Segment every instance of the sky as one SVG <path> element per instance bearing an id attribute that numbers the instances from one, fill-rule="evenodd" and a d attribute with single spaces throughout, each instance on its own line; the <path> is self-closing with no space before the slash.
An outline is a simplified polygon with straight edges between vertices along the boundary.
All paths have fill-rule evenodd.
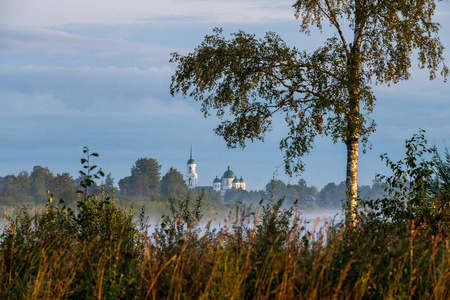
<path id="1" fill-rule="evenodd" d="M 68 172 L 77 178 L 84 145 L 101 156 L 94 162 L 117 181 L 130 174 L 130 169 L 138 158 L 153 157 L 162 165 L 162 176 L 172 166 L 184 174 L 192 142 L 200 186 L 210 186 L 216 175 L 221 177 L 229 164 L 236 175 L 245 179 L 248 189 L 263 189 L 273 176 L 293 184 L 303 177 L 308 184 L 322 188 L 326 183 L 345 181 L 346 150 L 342 143 L 333 144 L 328 137 L 317 139 L 310 154 L 301 159 L 306 163 L 306 171 L 291 178 L 283 173 L 283 153 L 279 148 L 279 141 L 287 134 L 282 122 L 275 122 L 273 131 L 267 134 L 264 142 L 248 143 L 245 149 L 227 149 L 225 141 L 212 132 L 219 122 L 216 117 L 204 119 L 198 103 L 180 95 L 170 96 L 169 87 L 176 65 L 169 63 L 170 53 L 189 54 L 216 27 L 223 27 L 225 35 L 241 30 L 261 36 L 268 31 L 275 31 L 290 45 L 310 51 L 321 45 L 327 36 L 327 28 L 323 34 L 314 30 L 310 36 L 299 33 L 300 22 L 295 19 L 291 1 L 247 0 L 0 0 L 0 176 L 15 174 L 23 170 L 31 171 L 34 165 L 48 167 L 54 174 Z M 427 70 L 420 70 L 414 61 L 410 80 L 389 86 L 380 85 L 373 87 L 377 99 L 372 117 L 377 122 L 377 131 L 370 136 L 371 149 L 360 155 L 359 184 L 371 184 L 376 173 L 390 174 L 379 155 L 386 152 L 394 161 L 404 157 L 404 142 L 421 128 L 425 130 L 428 141 L 442 152 L 450 138 L 450 86 L 441 77 L 429 82 Z M 435 20 L 441 24 L 440 36 L 445 48 L 444 56 L 450 61 L 450 3 L 444 2 L 437 5 Z"/>

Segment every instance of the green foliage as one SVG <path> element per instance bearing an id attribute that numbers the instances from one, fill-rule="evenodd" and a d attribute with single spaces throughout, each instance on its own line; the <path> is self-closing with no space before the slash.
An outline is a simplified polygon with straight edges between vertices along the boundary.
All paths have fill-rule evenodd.
<path id="1" fill-rule="evenodd" d="M 183 222 L 186 227 L 194 227 L 198 225 L 202 216 L 200 209 L 202 205 L 203 201 L 204 191 L 196 199 L 192 208 L 190 204 L 191 202 L 190 195 L 186 196 L 185 200 L 170 199 L 170 207 L 173 218 L 181 217 Z"/>
<path id="2" fill-rule="evenodd" d="M 155 158 L 141 158 L 135 161 L 135 165 L 131 169 L 131 175 L 124 178 L 119 181 L 119 186 L 124 196 L 135 196 L 141 198 L 149 197 L 154 194 L 159 192 L 160 180 L 160 171 L 161 167 L 158 163 Z"/>
<path id="3" fill-rule="evenodd" d="M 53 194 L 48 192 L 50 198 L 43 209 L 32 214 L 27 207 L 22 207 L 6 220 L 10 223 L 4 230 L 0 239 L 0 270 L 8 279 L 2 278 L 0 286 L 0 298 L 22 299 L 27 298 L 69 298 L 78 299 L 91 297 L 109 299 L 127 298 L 136 285 L 136 263 L 131 258 L 141 255 L 142 249 L 139 233 L 133 220 L 133 209 L 123 210 L 117 208 L 113 199 L 107 197 L 100 199 L 95 195 L 88 195 L 77 203 L 78 210 L 75 212 L 61 200 L 57 205 L 53 205 Z M 91 174 L 97 167 L 90 165 L 90 158 L 99 155 L 94 153 L 90 154 L 88 149 L 84 148 L 83 152 L 87 155 L 87 159 L 82 159 L 83 169 L 80 173 L 85 177 L 81 184 L 87 190 L 98 176 L 102 175 L 101 171 Z"/>
<path id="4" fill-rule="evenodd" d="M 442 192 L 440 193 L 450 194 L 450 153 L 448 148 L 445 148 L 444 159 L 436 152 L 433 158 L 434 168 L 435 179 L 434 184 L 434 192 L 437 193 Z"/>
<path id="5" fill-rule="evenodd" d="M 34 198 L 29 195 L 30 191 L 30 177 L 27 171 L 22 171 L 15 175 L 8 176 L 2 181 L 5 181 L 2 192 L 2 195 L 4 199 L 4 203 L 11 205 L 23 205 L 27 204 L 34 203 Z"/>
<path id="6" fill-rule="evenodd" d="M 92 194 L 79 200 L 76 211 L 60 200 L 56 205 L 53 199 L 54 195 L 49 191 L 47 205 L 33 213 L 28 207 L 19 207 L 12 215 L 4 214 L 6 225 L 0 237 L 0 299 L 7 299 L 278 299 L 392 299 L 396 298 L 427 299 L 447 299 L 450 294 L 450 249 L 448 241 L 450 234 L 450 197 L 443 191 L 435 189 L 436 179 L 429 170 L 436 170 L 436 162 L 426 160 L 426 154 L 432 155 L 435 150 L 427 147 L 422 131 L 406 142 L 406 158 L 395 163 L 383 156 L 394 175 L 383 177 L 391 197 L 371 203 L 372 215 L 362 216 L 356 227 L 343 223 L 335 224 L 318 220 L 308 232 L 293 209 L 283 209 L 283 199 L 260 201 L 260 216 L 244 204 L 226 206 L 220 201 L 204 201 L 206 192 L 192 191 L 187 197 L 175 196 L 170 203 L 155 200 L 147 203 L 151 207 L 169 210 L 172 216 L 165 216 L 153 234 L 148 229 L 148 219 L 143 208 L 137 219 L 133 218 L 133 206 L 129 209 L 122 209 L 117 206 L 114 198 Z M 236 210 L 223 225 L 212 229 L 211 222 L 201 229 L 200 221 L 208 207 Z M 375 180 L 374 189 L 380 189 L 384 184 Z M 306 187 L 306 182 L 299 182 L 299 191 Z M 393 201 L 396 196 L 402 201 Z"/>
<path id="7" fill-rule="evenodd" d="M 60 174 L 58 173 L 54 178 L 48 187 L 52 192 L 55 196 L 56 199 L 64 199 L 65 203 L 74 206 L 74 205 L 78 199 L 78 195 L 75 191 L 76 184 L 72 176 L 68 173 L 64 173 Z"/>
<path id="8" fill-rule="evenodd" d="M 346 186 L 348 219 L 353 222 L 357 207 L 357 179 L 359 142 L 366 146 L 369 136 L 375 129 L 375 122 L 369 116 L 374 107 L 375 98 L 371 84 L 394 83 L 410 78 L 411 54 L 418 50 L 419 67 L 429 69 L 430 79 L 434 79 L 438 70 L 445 79 L 449 72 L 443 57 L 443 47 L 438 36 L 439 24 L 432 20 L 438 0 L 416 1 L 385 1 L 299 0 L 294 2 L 295 16 L 301 20 L 300 31 L 309 34 L 311 26 L 321 29 L 323 24 L 328 24 L 334 32 L 324 41 L 323 46 L 310 53 L 289 46 L 275 33 L 269 32 L 261 39 L 240 30 L 229 38 L 224 37 L 222 29 L 215 28 L 192 53 L 184 56 L 174 52 L 170 61 L 178 64 L 173 76 L 170 91 L 172 95 L 179 93 L 200 102 L 205 117 L 215 112 L 221 119 L 227 116 L 216 129 L 215 133 L 223 137 L 229 147 L 245 147 L 246 141 L 264 140 L 266 133 L 272 130 L 273 117 L 281 113 L 289 132 L 280 142 L 280 149 L 284 151 L 285 170 L 288 174 L 303 171 L 304 165 L 300 158 L 312 150 L 315 137 L 322 135 L 330 136 L 334 142 L 341 141 L 347 146 Z"/>
<path id="9" fill-rule="evenodd" d="M 116 188 L 114 186 L 114 177 L 113 179 L 111 173 L 108 173 L 105 179 L 104 186 L 105 190 L 111 195 L 116 192 Z"/>
<path id="10" fill-rule="evenodd" d="M 48 168 L 44 168 L 40 166 L 34 166 L 33 170 L 30 174 L 24 170 L 17 175 L 10 175 L 0 179 L 0 203 L 15 206 L 26 205 L 37 206 L 45 203 L 46 195 L 46 191 L 51 190 L 54 195 L 54 198 L 59 199 L 64 198 L 66 204 L 73 204 L 77 199 L 75 192 L 75 188 L 76 184 L 72 177 L 67 173 L 58 174 L 55 176 Z"/>
<path id="11" fill-rule="evenodd" d="M 83 166 L 83 170 L 78 171 L 82 177 L 82 179 L 79 184 L 83 189 L 84 187 L 84 197 L 86 198 L 88 195 L 88 188 L 92 186 L 95 182 L 94 179 L 99 179 L 104 176 L 104 172 L 100 169 L 96 171 L 94 170 L 98 167 L 95 165 L 90 165 L 90 161 L 91 157 L 99 157 L 98 153 L 90 153 L 88 147 L 84 147 L 83 149 L 83 153 L 86 154 L 86 158 L 81 158 L 81 163 Z M 81 191 L 77 191 L 77 192 L 82 193 Z"/>
<path id="12" fill-rule="evenodd" d="M 342 137 L 345 126 L 342 121 L 345 107 L 337 101 L 347 94 L 343 92 L 345 77 L 337 63 L 326 60 L 341 57 L 335 53 L 323 53 L 332 49 L 322 49 L 311 56 L 294 48 L 289 48 L 279 36 L 272 32 L 267 33 L 263 39 L 257 39 L 254 35 L 238 31 L 228 40 L 222 35 L 222 30 L 215 28 L 213 35 L 207 35 L 201 45 L 195 49 L 194 53 L 184 56 L 174 53 L 171 61 L 178 63 L 178 68 L 172 79 L 171 91 L 172 95 L 179 92 L 202 102 L 202 110 L 207 117 L 214 109 L 220 117 L 225 116 L 225 108 L 229 108 L 234 120 L 224 120 L 214 131 L 226 140 L 228 147 L 245 146 L 246 140 L 263 139 L 267 131 L 271 130 L 272 118 L 275 114 L 282 113 L 289 129 L 289 135 L 280 141 L 280 148 L 285 150 L 286 172 L 296 172 L 303 169 L 303 163 L 294 159 L 308 153 L 312 147 L 315 135 L 328 134 L 336 140 Z M 371 104 L 371 93 L 363 93 Z M 360 129 L 364 132 L 368 132 L 372 129 Z"/>
<path id="13" fill-rule="evenodd" d="M 387 197 L 371 201 L 361 201 L 368 210 L 362 214 L 366 218 L 372 223 L 377 222 L 389 226 L 421 228 L 419 229 L 430 231 L 431 234 L 441 234 L 446 231 L 450 223 L 449 213 L 450 211 L 450 197 L 445 193 L 439 193 L 435 188 L 436 176 L 442 176 L 435 172 L 436 162 L 436 157 L 439 157 L 435 147 L 428 148 L 423 129 L 416 134 L 410 139 L 405 141 L 406 154 L 405 158 L 395 162 L 388 158 L 387 154 L 381 155 L 382 160 L 386 160 L 386 164 L 392 171 L 392 176 L 378 175 L 379 180 L 384 181 Z M 434 157 L 427 159 L 427 155 Z M 441 171 L 445 170 L 441 165 Z"/>
<path id="14" fill-rule="evenodd" d="M 433 148 L 427 148 L 427 142 L 424 135 L 424 131 L 420 130 L 418 134 L 413 135 L 411 139 L 405 141 L 406 157 L 396 163 L 389 159 L 386 153 L 381 155 L 381 159 L 386 161 L 386 165 L 391 168 L 393 175 L 389 177 L 381 175 L 379 178 L 385 181 L 388 186 L 387 191 L 389 195 L 402 201 L 409 207 L 408 210 L 411 211 L 416 207 L 423 206 L 423 202 L 429 198 L 431 187 L 434 162 L 425 160 L 424 154 L 428 153 L 435 154 L 437 149 Z"/>
<path id="15" fill-rule="evenodd" d="M 412 220 L 422 213 L 423 209 L 427 207 L 429 203 L 432 183 L 433 165 L 431 161 L 424 160 L 424 154 L 436 152 L 435 148 L 427 148 L 427 142 L 424 136 L 424 131 L 420 130 L 418 134 L 413 135 L 411 139 L 405 141 L 406 155 L 404 159 L 395 162 L 388 158 L 387 154 L 381 155 L 381 159 L 385 161 L 387 166 L 391 169 L 393 175 L 389 176 L 381 175 L 376 176 L 386 184 L 386 191 L 389 197 L 372 201 L 363 201 L 369 207 L 376 218 L 380 218 L 384 222 L 388 221 L 393 223 L 404 222 L 407 220 Z"/>
<path id="16" fill-rule="evenodd" d="M 170 167 L 166 174 L 162 177 L 161 181 L 160 190 L 161 195 L 165 198 L 169 198 L 171 194 L 180 195 L 184 195 L 187 193 L 188 189 L 182 174 L 177 170 L 172 167 Z"/>
<path id="17" fill-rule="evenodd" d="M 323 207 L 340 208 L 345 203 L 346 195 L 346 189 L 345 182 L 342 182 L 338 185 L 331 183 L 327 184 L 319 193 L 318 198 L 319 198 L 318 203 L 319 206 Z"/>
<path id="18" fill-rule="evenodd" d="M 254 216 L 246 207 L 236 206 L 236 214 L 227 225 L 214 231 L 207 225 L 204 231 L 198 226 L 201 216 L 202 198 L 193 201 L 189 198 L 174 200 L 171 207 L 173 217 L 168 217 L 153 235 L 149 236 L 144 211 L 140 213 L 139 220 L 133 222 L 132 211 L 119 210 L 111 199 L 100 199 L 91 194 L 87 199 L 80 200 L 80 207 L 76 213 L 62 203 L 54 205 L 49 202 L 43 210 L 33 215 L 27 208 L 22 208 L 8 218 L 8 224 L 0 238 L 0 299 L 26 299 L 33 298 L 56 299 L 64 298 L 73 299 L 179 299 L 308 299 L 312 298 L 327 299 L 355 298 L 362 299 L 404 298 L 425 299 L 446 299 L 450 294 L 450 250 L 446 238 L 450 228 L 442 228 L 440 236 L 416 226 L 409 230 L 381 225 L 376 222 L 360 222 L 357 229 L 341 224 L 325 224 L 321 229 L 315 227 L 307 233 L 292 210 L 282 210 L 282 199 L 261 204 L 261 216 Z"/>
<path id="19" fill-rule="evenodd" d="M 260 217 L 260 221 L 257 226 L 255 237 L 255 245 L 257 248 L 258 255 L 266 256 L 268 251 L 280 251 L 285 243 L 291 227 L 292 218 L 294 214 L 292 206 L 289 210 L 281 209 L 285 198 L 281 198 L 275 202 L 272 198 L 266 205 L 261 205 L 262 212 Z M 298 220 L 294 220 L 294 222 Z"/>
<path id="20" fill-rule="evenodd" d="M 305 180 L 304 179 L 300 179 L 298 183 L 293 185 L 288 183 L 287 188 L 293 188 L 297 191 L 298 195 L 299 198 L 303 198 L 309 195 L 311 195 L 315 197 L 317 196 L 318 192 L 317 188 L 314 186 L 308 186 Z"/>
<path id="21" fill-rule="evenodd" d="M 274 179 L 272 180 L 266 184 L 266 193 L 267 195 L 271 195 L 271 198 L 279 198 L 285 196 L 286 196 L 286 185 L 283 181 Z"/>
<path id="22" fill-rule="evenodd" d="M 229 204 L 237 203 L 239 202 L 247 204 L 257 204 L 260 200 L 266 196 L 265 192 L 263 191 L 251 191 L 239 189 L 232 188 L 232 189 L 226 191 L 226 192 L 223 199 L 224 203 Z"/>
<path id="23" fill-rule="evenodd" d="M 29 194 L 35 197 L 36 204 L 44 199 L 46 194 L 46 191 L 51 188 L 51 184 L 54 179 L 54 175 L 50 171 L 48 168 L 44 168 L 40 166 L 34 166 L 32 171 L 30 175 L 30 185 Z"/>
<path id="24" fill-rule="evenodd" d="M 159 229 L 157 229 L 158 236 L 162 239 L 166 239 L 168 249 L 171 253 L 174 251 L 173 247 L 181 246 L 183 240 L 187 233 L 193 231 L 195 232 L 198 228 L 199 223 L 202 217 L 201 208 L 203 201 L 203 192 L 195 199 L 194 203 L 191 203 L 191 196 L 187 195 L 184 199 L 170 198 L 170 209 L 172 216 L 163 215 L 161 219 L 161 225 Z"/>
<path id="25" fill-rule="evenodd" d="M 358 191 L 358 195 L 359 199 L 369 200 L 373 200 L 382 198 L 386 197 L 386 195 L 385 190 L 387 186 L 385 183 L 381 182 L 379 178 L 376 178 L 372 180 L 372 185 L 370 186 L 361 186 Z"/>

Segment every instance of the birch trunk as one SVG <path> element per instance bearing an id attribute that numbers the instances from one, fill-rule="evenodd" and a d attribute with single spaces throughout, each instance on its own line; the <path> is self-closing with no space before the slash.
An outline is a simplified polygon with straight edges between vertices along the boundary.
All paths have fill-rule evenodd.
<path id="1" fill-rule="evenodd" d="M 353 44 L 350 44 L 350 51 L 347 64 L 349 79 L 348 92 L 349 90 L 349 112 L 347 122 L 347 132 L 348 136 L 346 141 L 347 151 L 346 185 L 347 191 L 346 216 L 347 222 L 355 224 L 356 220 L 358 183 L 358 167 L 359 139 L 361 122 L 360 117 L 360 91 L 359 86 L 360 72 L 361 64 L 360 66 L 361 33 L 363 21 L 363 14 L 361 0 L 355 0 L 355 14 L 354 35 Z"/>
<path id="2" fill-rule="evenodd" d="M 346 214 L 346 218 L 349 223 L 355 223 L 355 221 L 357 206 L 358 172 L 358 165 L 359 143 L 359 136 L 358 132 L 354 132 L 351 137 L 347 140 L 346 144 L 347 148 L 347 158 L 346 181 L 347 195 Z"/>
<path id="3" fill-rule="evenodd" d="M 356 59 L 351 59 L 349 68 L 351 76 L 355 83 L 350 85 L 349 92 L 350 99 L 349 104 L 349 113 L 347 122 L 347 132 L 348 136 L 346 141 L 347 153 L 346 184 L 347 191 L 346 216 L 347 222 L 355 224 L 356 220 L 358 183 L 358 166 L 359 144 L 360 128 L 361 124 L 360 115 L 360 94 L 359 89 L 356 83 L 359 74 L 358 71 L 359 66 L 357 56 L 355 54 Z"/>

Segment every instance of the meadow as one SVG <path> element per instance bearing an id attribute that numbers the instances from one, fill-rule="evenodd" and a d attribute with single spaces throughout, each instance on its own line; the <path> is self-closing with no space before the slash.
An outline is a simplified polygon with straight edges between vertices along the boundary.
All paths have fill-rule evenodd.
<path id="1" fill-rule="evenodd" d="M 205 203 L 202 194 L 170 201 L 162 217 L 157 220 L 149 218 L 145 210 L 136 210 L 133 206 L 119 208 L 114 198 L 103 193 L 98 196 L 84 193 L 74 208 L 53 200 L 50 194 L 46 205 L 32 210 L 22 207 L 4 213 L 3 229 L 0 239 L 0 299 L 448 299 L 450 295 L 450 194 L 440 171 L 448 170 L 450 156 L 440 166 L 422 159 L 426 149 L 419 144 L 412 145 L 413 149 L 401 163 L 388 162 L 393 172 L 392 176 L 382 178 L 387 184 L 388 197 L 372 201 L 361 200 L 355 220 L 341 219 L 317 221 L 309 226 L 296 208 L 283 206 L 283 198 L 266 200 L 253 210 L 244 205 L 235 205 L 221 225 L 213 223 L 211 203 Z M 84 183 L 87 189 L 94 175 L 87 173 Z"/>
<path id="2" fill-rule="evenodd" d="M 7 225 L 1 237 L 0 252 L 0 298 L 5 299 L 231 299 L 316 299 L 333 298 L 376 299 L 385 298 L 446 299 L 450 294 L 449 205 L 440 206 L 442 214 L 431 219 L 409 220 L 400 223 L 382 222 L 370 214 L 362 215 L 356 226 L 340 222 L 333 224 L 329 223 L 306 230 L 295 210 L 282 209 L 282 200 L 273 200 L 261 206 L 261 214 L 256 216 L 238 208 L 229 216 L 228 222 L 220 228 L 198 225 L 202 219 L 200 210 L 202 199 L 186 199 L 173 204 L 171 216 L 164 216 L 152 235 L 148 234 L 147 219 L 143 213 L 136 221 L 133 208 L 119 210 L 112 199 L 89 196 L 79 201 L 77 212 L 62 204 L 49 204 L 40 211 L 30 213 L 25 207 L 6 217 Z M 448 203 L 448 197 L 436 199 L 436 204 Z"/>

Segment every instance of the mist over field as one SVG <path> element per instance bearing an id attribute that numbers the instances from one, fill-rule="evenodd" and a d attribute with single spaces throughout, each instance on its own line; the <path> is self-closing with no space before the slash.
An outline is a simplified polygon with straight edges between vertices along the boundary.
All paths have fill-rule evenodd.
<path id="1" fill-rule="evenodd" d="M 343 220 L 343 214 L 341 209 L 318 209 L 298 210 L 293 210 L 299 215 L 299 223 L 304 229 L 305 233 L 308 231 L 312 232 L 317 221 L 316 231 L 320 230 L 325 223 L 329 224 L 336 224 Z M 236 207 L 230 207 L 228 211 L 214 212 L 210 214 L 204 215 L 198 226 L 203 230 L 208 224 L 211 229 L 219 230 L 225 227 L 230 227 L 236 220 Z M 148 217 L 148 233 L 153 234 L 156 228 L 160 227 L 161 221 L 161 215 L 158 215 L 149 213 L 145 216 Z M 248 212 L 244 223 L 248 226 L 252 228 L 256 215 L 259 219 L 261 216 L 261 208 L 254 208 Z M 242 211 L 238 211 L 238 219 L 242 217 Z"/>

